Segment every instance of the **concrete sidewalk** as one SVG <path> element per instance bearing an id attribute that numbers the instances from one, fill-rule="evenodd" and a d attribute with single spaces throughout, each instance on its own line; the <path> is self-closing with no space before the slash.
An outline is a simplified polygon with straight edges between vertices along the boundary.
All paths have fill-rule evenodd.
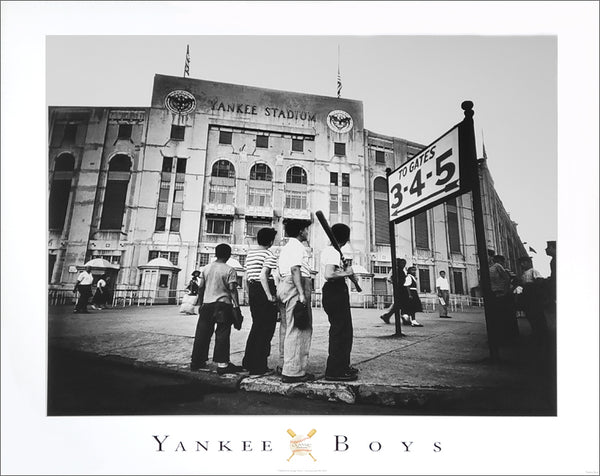
<path id="1" fill-rule="evenodd" d="M 49 307 L 49 345 L 88 353 L 166 372 L 173 372 L 219 385 L 250 391 L 333 400 L 347 403 L 369 403 L 385 406 L 402 406 L 429 413 L 472 415 L 490 414 L 535 415 L 555 414 L 555 376 L 540 354 L 529 343 L 530 328 L 526 320 L 519 319 L 521 337 L 519 346 L 501 349 L 501 364 L 490 364 L 483 310 L 453 313 L 453 319 L 439 319 L 435 313 L 424 313 L 417 316 L 422 328 L 402 327 L 406 337 L 394 338 L 394 324 L 386 325 L 378 317 L 381 311 L 373 309 L 353 309 L 354 337 L 352 364 L 360 370 L 358 381 L 343 383 L 334 383 L 323 380 L 327 356 L 329 323 L 323 309 L 314 309 L 314 325 L 308 372 L 315 374 L 317 381 L 284 385 L 279 376 L 250 377 L 246 374 L 218 376 L 210 360 L 208 369 L 194 372 L 188 370 L 197 316 L 180 314 L 177 305 L 127 307 L 98 311 L 90 310 L 90 314 L 73 314 L 71 306 Z M 243 307 L 244 323 L 240 332 L 232 329 L 231 362 L 240 365 L 251 323 L 249 308 Z M 279 365 L 279 326 L 273 339 L 269 367 L 274 368 Z"/>

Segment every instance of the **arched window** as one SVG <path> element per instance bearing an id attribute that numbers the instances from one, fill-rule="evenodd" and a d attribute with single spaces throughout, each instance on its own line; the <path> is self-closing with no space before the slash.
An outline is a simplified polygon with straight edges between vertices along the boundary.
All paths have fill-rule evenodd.
<path id="1" fill-rule="evenodd" d="M 248 199 L 247 203 L 249 206 L 266 207 L 270 207 L 272 203 L 272 197 L 273 193 L 272 186 L 272 172 L 268 165 L 263 163 L 257 163 L 250 169 L 250 180 L 248 186 Z"/>
<path id="2" fill-rule="evenodd" d="M 100 229 L 109 230 L 120 230 L 122 225 L 128 186 L 131 172 L 131 161 L 129 157 L 125 155 L 117 155 L 111 159 L 109 166 L 106 188 L 104 198 Z"/>
<path id="3" fill-rule="evenodd" d="M 250 180 L 272 181 L 272 172 L 268 165 L 263 163 L 257 163 L 251 168 L 250 175 Z"/>
<path id="4" fill-rule="evenodd" d="M 374 204 L 375 226 L 375 244 L 389 244 L 389 227 L 388 216 L 387 185 L 387 180 L 381 176 L 374 179 Z"/>
<path id="5" fill-rule="evenodd" d="M 55 161 L 54 171 L 49 198 L 49 228 L 52 230 L 62 230 L 64 226 L 67 208 L 69 200 L 75 160 L 71 154 L 61 154 Z"/>
<path id="6" fill-rule="evenodd" d="M 212 171 L 211 175 L 214 177 L 235 178 L 235 171 L 234 167 L 232 163 L 226 160 L 219 160 L 213 164 Z"/>
<path id="7" fill-rule="evenodd" d="M 300 184 L 307 185 L 307 175 L 304 169 L 300 167 L 294 166 L 289 169 L 286 174 L 286 183 L 296 184 Z"/>

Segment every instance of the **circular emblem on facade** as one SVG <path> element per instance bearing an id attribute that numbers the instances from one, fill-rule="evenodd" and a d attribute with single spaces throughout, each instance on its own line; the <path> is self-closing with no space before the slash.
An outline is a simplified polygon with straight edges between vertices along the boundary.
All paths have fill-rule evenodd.
<path id="1" fill-rule="evenodd" d="M 353 126 L 353 121 L 351 117 L 347 112 L 340 110 L 334 110 L 329 113 L 327 119 L 327 123 L 329 128 L 333 131 L 339 133 L 345 133 L 351 130 Z"/>
<path id="2" fill-rule="evenodd" d="M 165 105 L 171 112 L 184 115 L 188 114 L 194 110 L 196 106 L 196 101 L 193 95 L 187 91 L 181 90 L 175 90 L 168 94 L 165 100 Z"/>

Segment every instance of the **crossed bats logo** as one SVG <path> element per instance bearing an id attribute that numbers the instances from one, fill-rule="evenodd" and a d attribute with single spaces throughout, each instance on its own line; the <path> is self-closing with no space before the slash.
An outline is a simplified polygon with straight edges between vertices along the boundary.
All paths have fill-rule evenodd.
<path id="1" fill-rule="evenodd" d="M 291 456 L 287 459 L 288 463 L 294 455 L 304 456 L 309 455 L 315 462 L 317 461 L 312 454 L 312 444 L 311 440 L 312 436 L 316 433 L 315 429 L 310 430 L 307 435 L 297 435 L 292 429 L 288 429 L 287 432 L 291 437 L 290 444 L 290 448 L 292 452 Z"/>

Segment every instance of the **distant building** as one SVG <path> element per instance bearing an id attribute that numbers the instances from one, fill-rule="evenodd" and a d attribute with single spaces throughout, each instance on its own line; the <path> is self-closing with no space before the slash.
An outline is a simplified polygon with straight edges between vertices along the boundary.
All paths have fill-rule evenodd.
<path id="1" fill-rule="evenodd" d="M 109 262 L 116 289 L 161 291 L 167 297 L 186 286 L 192 271 L 212 261 L 216 244 L 226 242 L 232 246 L 234 265 L 242 276 L 247 251 L 256 244 L 256 232 L 266 225 L 278 230 L 276 246 L 284 243 L 283 220 L 290 218 L 312 218 L 316 210 L 323 210 L 332 223 L 345 222 L 353 230 L 347 254 L 362 273 L 363 295 L 390 293 L 385 277 L 391 266 L 385 167 L 396 168 L 425 146 L 365 130 L 361 101 L 176 77 L 155 75 L 151 107 L 49 107 L 49 288 L 71 290 L 79 269 L 91 259 L 101 258 Z M 478 271 L 471 202 L 467 193 L 397 226 L 398 256 L 417 266 L 421 293 L 432 292 L 439 269 L 448 271 L 454 295 L 476 294 Z M 515 259 L 525 252 L 512 221 L 501 205 L 485 162 L 482 166 L 486 227 L 490 248 L 506 255 L 515 270 Z M 319 252 L 329 242 L 317 222 L 311 227 L 310 246 L 313 270 L 319 270 Z M 322 277 L 314 273 L 315 288 L 321 288 Z"/>

